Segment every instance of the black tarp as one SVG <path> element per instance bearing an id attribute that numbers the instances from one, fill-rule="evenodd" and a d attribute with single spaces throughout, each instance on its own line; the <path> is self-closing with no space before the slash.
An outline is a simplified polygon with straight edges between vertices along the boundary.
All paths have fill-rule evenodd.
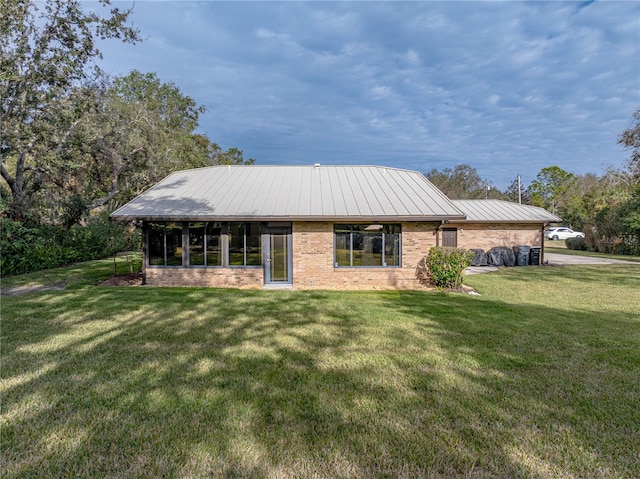
<path id="1" fill-rule="evenodd" d="M 488 252 L 488 264 L 492 266 L 507 266 L 511 267 L 516 265 L 516 258 L 513 249 L 509 247 L 492 247 Z"/>
<path id="2" fill-rule="evenodd" d="M 471 261 L 470 266 L 487 266 L 488 262 L 487 255 L 485 251 L 481 249 L 471 249 L 470 251 L 475 255 Z"/>

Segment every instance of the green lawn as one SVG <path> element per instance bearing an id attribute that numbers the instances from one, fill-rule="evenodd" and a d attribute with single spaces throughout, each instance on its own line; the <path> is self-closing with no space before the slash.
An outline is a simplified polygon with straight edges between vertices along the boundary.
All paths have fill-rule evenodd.
<path id="1" fill-rule="evenodd" d="M 623 478 L 640 477 L 640 269 L 636 265 L 510 268 L 466 279 L 482 296 L 449 293 L 244 291 L 197 288 L 107 287 L 92 285 L 99 275 L 109 275 L 107 265 L 101 262 L 77 266 L 66 289 L 2 298 L 1 459 L 2 477 L 85 477 L 354 478 L 440 477 Z M 47 281 L 47 272 L 35 280 L 24 277 L 8 280 L 9 285 Z M 64 269 L 54 275 L 64 282 Z"/>

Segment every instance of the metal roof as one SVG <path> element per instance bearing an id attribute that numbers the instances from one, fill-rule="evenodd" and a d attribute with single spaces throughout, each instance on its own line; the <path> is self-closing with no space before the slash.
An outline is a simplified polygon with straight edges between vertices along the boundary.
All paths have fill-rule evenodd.
<path id="1" fill-rule="evenodd" d="M 542 208 L 533 206 L 492 199 L 478 200 L 451 200 L 455 206 L 466 214 L 466 222 L 495 223 L 497 222 L 502 223 L 508 222 L 521 223 L 540 223 L 561 222 L 561 218 L 553 214 Z"/>
<path id="2" fill-rule="evenodd" d="M 272 220 L 371 220 L 420 221 L 461 220 L 466 216 L 438 189 L 419 172 L 376 166 L 291 166 L 225 165 L 175 172 L 113 213 L 111 218 L 123 220 Z"/>

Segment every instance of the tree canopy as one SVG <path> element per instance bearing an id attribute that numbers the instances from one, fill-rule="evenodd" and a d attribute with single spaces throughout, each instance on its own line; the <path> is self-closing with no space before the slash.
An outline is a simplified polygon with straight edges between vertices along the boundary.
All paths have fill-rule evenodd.
<path id="1" fill-rule="evenodd" d="M 0 149 L 0 174 L 10 189 L 14 214 L 19 217 L 25 215 L 30 205 L 32 196 L 48 173 L 51 155 L 74 129 L 78 115 L 69 115 L 70 111 L 83 107 L 74 91 L 95 73 L 97 66 L 92 62 L 101 55 L 96 46 L 96 39 L 119 39 L 126 42 L 135 42 L 140 39 L 138 31 L 126 24 L 132 9 L 122 10 L 112 7 L 106 15 L 84 11 L 80 0 L 49 0 L 43 3 L 30 0 L 2 0 L 0 7 L 1 56 L 0 61 L 0 95 L 2 106 L 0 129 L 3 133 Z M 110 2 L 102 0 L 99 5 L 106 7 Z"/>
<path id="2" fill-rule="evenodd" d="M 554 165 L 542 169 L 527 190 L 533 205 L 543 207 L 548 209 L 555 214 L 558 207 L 564 207 L 570 200 L 569 198 L 572 193 L 572 189 L 575 184 L 576 176 Z"/>
<path id="3" fill-rule="evenodd" d="M 494 198 L 503 197 L 502 193 L 493 186 L 491 182 L 482 178 L 479 174 L 476 169 L 467 164 L 460 164 L 452 168 L 445 168 L 442 170 L 433 169 L 424 174 L 425 176 L 446 195 L 451 199 L 465 199 Z"/>
<path id="4" fill-rule="evenodd" d="M 78 0 L 49 0 L 45 2 L 0 0 L 0 31 L 2 35 L 2 79 L 0 93 L 2 104 L 0 158 L 0 174 L 5 184 L 0 183 L 3 199 L 10 217 L 35 221 L 62 222 L 68 226 L 82 220 L 88 213 L 109 203 L 114 207 L 127 201 L 175 170 L 221 163 L 244 163 L 241 150 L 235 147 L 225 151 L 197 131 L 204 108 L 179 90 L 175 84 L 162 82 L 156 74 L 133 71 L 125 76 L 110 78 L 100 71 L 96 62 L 102 56 L 96 46 L 96 39 L 114 38 L 127 42 L 139 42 L 139 32 L 126 24 L 132 10 L 111 9 L 103 15 L 82 9 L 86 6 Z M 109 1 L 104 0 L 93 8 L 109 6 Z"/>
<path id="5" fill-rule="evenodd" d="M 634 111 L 632 118 L 632 126 L 624 130 L 620 135 L 618 139 L 618 143 L 631 150 L 631 156 L 629 160 L 629 169 L 636 177 L 640 177 L 640 107 Z"/>

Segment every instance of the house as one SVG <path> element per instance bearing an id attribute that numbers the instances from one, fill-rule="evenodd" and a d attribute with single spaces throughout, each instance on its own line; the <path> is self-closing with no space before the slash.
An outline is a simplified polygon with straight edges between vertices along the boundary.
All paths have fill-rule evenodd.
<path id="1" fill-rule="evenodd" d="M 144 248 L 143 281 L 153 285 L 193 285 L 250 288 L 286 286 L 298 289 L 412 289 L 420 287 L 415 273 L 418 262 L 436 245 L 488 248 L 494 245 L 542 245 L 544 225 L 561 219 L 539 208 L 489 200 L 451 201 L 419 172 L 375 166 L 243 166 L 218 166 L 175 172 L 113 213 L 112 219 L 142 221 Z"/>

